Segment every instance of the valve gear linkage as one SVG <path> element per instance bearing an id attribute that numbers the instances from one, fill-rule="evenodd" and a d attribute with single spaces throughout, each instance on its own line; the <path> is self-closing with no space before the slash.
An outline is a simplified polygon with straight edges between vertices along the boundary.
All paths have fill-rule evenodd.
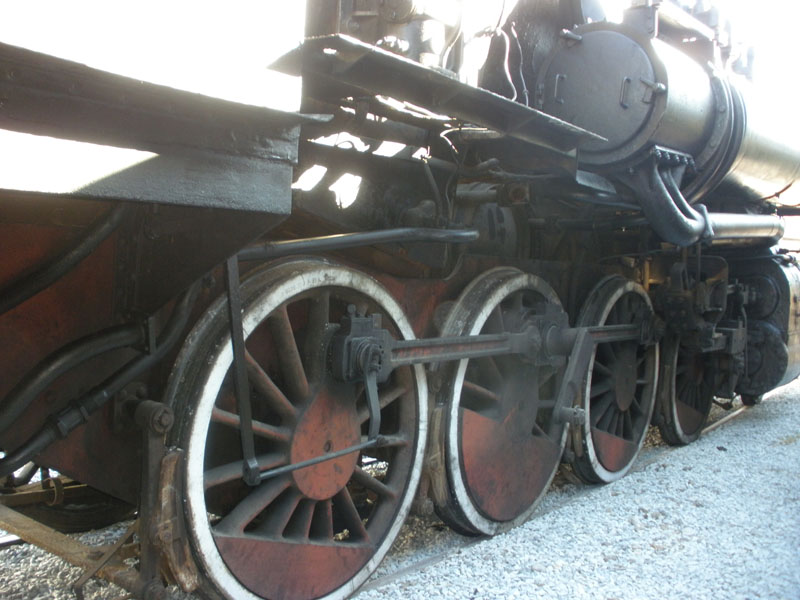
<path id="1" fill-rule="evenodd" d="M 380 434 L 381 421 L 378 384 L 387 381 L 394 369 L 402 366 L 512 354 L 520 355 L 533 364 L 567 365 L 555 404 L 555 417 L 576 427 L 585 423 L 585 412 L 577 405 L 579 375 L 587 370 L 595 344 L 635 340 L 643 344 L 655 343 L 656 335 L 652 318 L 643 314 L 634 324 L 575 328 L 569 327 L 567 314 L 560 309 L 547 306 L 541 313 L 526 317 L 517 331 L 497 334 L 406 340 L 395 340 L 389 331 L 381 327 L 381 315 L 359 316 L 351 304 L 330 343 L 328 356 L 331 373 L 336 379 L 347 382 L 364 382 L 369 415 L 369 427 L 366 441 L 359 444 L 301 462 L 263 471 L 259 477 L 261 481 L 340 457 L 353 452 L 384 445 L 386 441 Z"/>

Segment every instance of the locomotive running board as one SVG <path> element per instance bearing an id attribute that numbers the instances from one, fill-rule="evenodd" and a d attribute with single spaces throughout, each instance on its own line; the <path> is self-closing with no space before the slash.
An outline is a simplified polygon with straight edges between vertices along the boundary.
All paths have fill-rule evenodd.
<path id="1" fill-rule="evenodd" d="M 297 160 L 299 125 L 323 118 L 237 103 L 125 77 L 24 48 L 0 43 L 0 148 L 6 151 L 4 169 L 0 171 L 0 188 L 20 192 L 62 194 L 91 198 L 258 211 L 284 215 L 290 213 L 292 169 Z"/>
<path id="2" fill-rule="evenodd" d="M 298 48 L 287 54 L 270 67 L 292 75 L 307 75 L 304 84 L 306 93 L 317 98 L 342 98 L 369 95 L 381 95 L 408 102 L 442 115 L 490 129 L 513 138 L 527 142 L 556 154 L 572 156 L 581 145 L 595 141 L 608 141 L 601 136 L 489 91 L 465 84 L 442 70 L 436 70 L 345 35 L 332 35 L 308 39 Z"/>

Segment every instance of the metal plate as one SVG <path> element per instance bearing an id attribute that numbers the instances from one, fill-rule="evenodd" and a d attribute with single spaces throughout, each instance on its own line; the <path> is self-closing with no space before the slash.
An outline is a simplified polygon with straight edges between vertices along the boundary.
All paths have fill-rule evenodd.
<path id="1" fill-rule="evenodd" d="M 102 199 L 117 199 L 197 206 L 231 208 L 288 214 L 291 203 L 289 185 L 292 167 L 296 161 L 299 126 L 316 118 L 207 97 L 104 72 L 81 64 L 0 43 L 0 131 L 0 151 L 6 167 L 0 172 L 0 189 L 29 192 L 41 192 Z M 122 155 L 106 171 L 97 171 L 98 157 Z M 56 175 L 67 173 L 60 184 Z"/>
<path id="2" fill-rule="evenodd" d="M 334 35 L 308 39 L 300 47 L 277 61 L 272 68 L 294 75 L 304 74 L 305 93 L 325 100 L 370 95 L 384 95 L 422 107 L 435 113 L 490 129 L 561 154 L 571 154 L 583 144 L 593 141 L 605 141 L 602 137 L 546 114 L 483 89 L 467 85 L 443 71 L 438 71 L 346 36 Z"/>

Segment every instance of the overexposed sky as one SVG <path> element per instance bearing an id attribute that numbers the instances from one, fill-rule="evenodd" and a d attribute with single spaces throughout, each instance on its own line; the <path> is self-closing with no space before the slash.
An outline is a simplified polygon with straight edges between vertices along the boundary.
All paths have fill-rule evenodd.
<path id="1" fill-rule="evenodd" d="M 228 0 L 224 3 L 199 0 L 139 0 L 135 2 L 113 2 L 106 0 L 37 0 L 9 1 L 1 2 L 0 41 L 35 49 L 134 77 L 247 103 L 293 109 L 299 104 L 299 84 L 290 78 L 266 71 L 267 65 L 300 42 L 303 33 L 304 7 L 302 0 Z M 717 6 L 731 16 L 736 31 L 757 46 L 757 76 L 786 87 L 795 85 L 788 67 L 797 53 L 793 41 L 793 31 L 800 22 L 800 2 L 792 0 L 715 0 Z M 503 5 L 503 0 L 464 0 L 474 13 L 485 12 L 477 20 L 494 21 Z M 631 0 L 603 0 L 612 16 Z"/>
<path id="2" fill-rule="evenodd" d="M 277 108 L 292 109 L 299 105 L 299 85 L 290 78 L 266 71 L 266 67 L 282 54 L 299 44 L 303 36 L 304 3 L 300 0 L 228 0 L 224 3 L 200 0 L 146 0 L 126 1 L 94 0 L 0 0 L 0 41 L 37 50 L 114 72 L 179 88 L 256 105 L 270 105 Z"/>
<path id="3" fill-rule="evenodd" d="M 134 2 L 103 0 L 0 0 L 0 42 L 26 47 L 116 73 L 195 92 L 256 105 L 291 110 L 299 108 L 300 80 L 269 71 L 266 66 L 302 41 L 305 13 L 303 0 L 228 0 L 224 3 L 205 0 L 138 0 Z M 55 192 L 79 189 L 84 185 L 152 157 L 148 153 L 81 144 L 0 130 L 0 163 L 18 178 L 19 189 L 38 189 Z M 800 21 L 800 0 L 715 0 L 718 7 L 729 12 L 738 33 L 757 46 L 756 83 L 768 93 L 767 105 L 775 116 L 796 114 L 793 65 L 796 55 L 792 32 Z M 464 8 L 470 12 L 464 26 L 471 31 L 495 25 L 504 6 L 507 13 L 516 2 L 510 0 L 464 0 Z M 631 0 L 603 0 L 613 16 Z M 47 172 L 47 188 L 43 187 L 41 172 Z M 777 106 L 788 106 L 789 113 Z"/>

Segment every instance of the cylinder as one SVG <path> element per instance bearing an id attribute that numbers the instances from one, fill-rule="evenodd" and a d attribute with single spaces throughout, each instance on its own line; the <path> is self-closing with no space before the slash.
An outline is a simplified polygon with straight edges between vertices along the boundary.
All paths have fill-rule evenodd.
<path id="1" fill-rule="evenodd" d="M 537 82 L 537 104 L 545 112 L 605 137 L 608 141 L 590 142 L 579 149 L 579 160 L 582 168 L 610 173 L 639 164 L 656 145 L 693 155 L 701 153 L 714 127 L 714 94 L 709 77 L 697 62 L 662 40 L 653 39 L 629 26 L 605 22 L 591 24 L 575 29 L 575 36 L 563 39 L 544 65 Z"/>
<path id="2" fill-rule="evenodd" d="M 753 201 L 768 198 L 791 187 L 800 176 L 800 148 L 797 121 L 793 114 L 777 116 L 769 101 L 748 93 L 684 53 L 677 47 L 626 24 L 596 23 L 576 28 L 573 34 L 563 39 L 545 63 L 537 80 L 537 105 L 547 113 L 604 136 L 608 141 L 590 143 L 580 149 L 578 158 L 581 168 L 613 176 L 644 163 L 657 147 L 685 160 L 691 167 L 682 187 L 689 202 L 696 202 L 714 192 L 725 197 Z M 793 189 L 780 199 L 788 203 L 797 202 Z"/>

